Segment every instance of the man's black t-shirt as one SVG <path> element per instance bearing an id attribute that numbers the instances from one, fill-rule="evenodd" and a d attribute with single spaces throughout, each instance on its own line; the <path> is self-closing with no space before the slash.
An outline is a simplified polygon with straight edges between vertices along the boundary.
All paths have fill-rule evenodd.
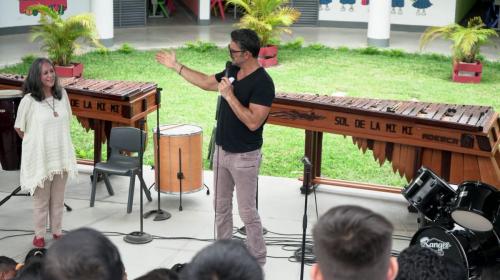
<path id="1" fill-rule="evenodd" d="M 236 116 L 225 99 L 221 98 L 219 113 L 217 121 L 216 144 L 221 146 L 225 151 L 235 153 L 240 153 L 252 151 L 261 148 L 263 141 L 262 135 L 264 123 L 257 130 L 252 131 L 242 122 Z M 248 108 L 250 103 L 266 106 L 270 107 L 275 96 L 275 90 L 273 81 L 266 71 L 261 67 L 256 70 L 241 80 L 237 80 L 236 75 L 239 70 L 238 66 L 231 66 L 228 72 L 230 77 L 234 77 L 233 86 L 233 91 L 235 96 L 243 106 Z M 226 75 L 226 70 L 214 75 L 218 82 Z"/>

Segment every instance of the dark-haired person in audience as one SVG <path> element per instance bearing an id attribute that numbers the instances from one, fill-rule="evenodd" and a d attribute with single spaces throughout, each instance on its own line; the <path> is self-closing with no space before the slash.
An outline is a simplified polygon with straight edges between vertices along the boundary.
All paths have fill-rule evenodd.
<path id="1" fill-rule="evenodd" d="M 16 276 L 13 280 L 42 280 L 42 272 L 43 262 L 41 258 L 33 258 L 32 260 L 27 263 L 25 263 L 19 271 Z"/>
<path id="2" fill-rule="evenodd" d="M 4 256 L 0 256 L 0 280 L 9 280 L 13 278 L 16 274 L 16 268 L 17 262 L 12 259 L 8 257 Z"/>
<path id="3" fill-rule="evenodd" d="M 135 279 L 136 280 L 175 280 L 179 279 L 177 273 L 176 273 L 169 269 L 163 268 L 159 268 L 153 270 L 142 276 Z"/>
<path id="4" fill-rule="evenodd" d="M 255 258 L 249 252 L 243 243 L 240 241 L 232 239 L 233 240 L 220 240 L 206 247 L 196 254 L 190 263 L 182 271 L 180 279 L 188 280 L 263 280 L 263 274 L 262 269 Z"/>
<path id="5" fill-rule="evenodd" d="M 117 247 L 106 237 L 98 231 L 88 228 L 81 228 L 70 232 L 52 245 L 49 249 L 44 261 L 43 272 L 43 278 L 53 280 L 82 280 L 86 279 L 99 280 L 120 280 L 126 277 L 123 264 Z"/>
<path id="6" fill-rule="evenodd" d="M 399 271 L 396 280 L 446 280 L 450 279 L 457 280 L 465 279 L 464 274 L 452 276 L 452 271 L 448 268 L 447 260 L 440 256 L 430 249 L 421 247 L 417 245 L 411 246 L 403 250 L 398 257 Z"/>
<path id="7" fill-rule="evenodd" d="M 35 259 L 41 259 L 46 255 L 47 251 L 47 249 L 45 248 L 34 248 L 30 250 L 25 257 L 24 264 L 26 264 Z"/>
<path id="8" fill-rule="evenodd" d="M 18 272 L 14 280 L 38 280 L 42 279 L 41 272 L 43 259 L 48 249 L 42 248 L 34 248 L 29 251 L 26 256 L 24 262 Z"/>
<path id="9" fill-rule="evenodd" d="M 313 230 L 314 250 L 318 264 L 314 264 L 311 270 L 311 280 L 393 280 L 396 276 L 398 267 L 396 259 L 391 257 L 392 236 L 393 226 L 386 218 L 365 208 L 353 205 L 346 205 L 332 208 L 322 215 Z"/>

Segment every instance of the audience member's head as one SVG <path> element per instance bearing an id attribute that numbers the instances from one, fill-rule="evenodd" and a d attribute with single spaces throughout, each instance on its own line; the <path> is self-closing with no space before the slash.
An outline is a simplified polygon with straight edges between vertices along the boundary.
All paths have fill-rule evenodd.
<path id="1" fill-rule="evenodd" d="M 314 250 L 317 260 L 311 271 L 312 279 L 318 280 L 369 279 L 377 280 L 394 279 L 397 273 L 397 260 L 391 257 L 392 236 L 393 226 L 386 218 L 365 208 L 352 205 L 347 205 L 332 208 L 319 219 L 313 230 Z"/>
<path id="2" fill-rule="evenodd" d="M 192 260 L 182 272 L 180 278 L 188 280 L 263 280 L 263 275 L 262 269 L 254 257 L 250 254 L 245 246 L 241 241 L 235 240 L 220 240 L 206 247 L 196 254 Z"/>
<path id="3" fill-rule="evenodd" d="M 175 264 L 169 269 L 173 272 L 178 275 L 180 275 L 181 272 L 187 267 L 188 263 L 178 263 L 176 264 Z"/>
<path id="4" fill-rule="evenodd" d="M 44 257 L 47 253 L 47 249 L 43 248 L 34 248 L 29 251 L 25 257 L 24 263 L 19 270 L 15 279 L 16 280 L 38 280 L 42 279 L 42 265 Z"/>
<path id="5" fill-rule="evenodd" d="M 8 280 L 14 278 L 15 275 L 16 277 L 16 267 L 17 263 L 12 259 L 8 257 L 4 256 L 0 256 L 0 280 Z"/>
<path id="6" fill-rule="evenodd" d="M 18 272 L 14 280 L 42 280 L 42 278 L 43 258 L 34 257 L 36 258 L 32 258 L 29 262 L 25 263 L 22 267 Z"/>
<path id="7" fill-rule="evenodd" d="M 70 232 L 64 236 L 50 247 L 46 256 L 43 271 L 44 279 L 59 280 L 78 280 L 82 279 L 105 280 L 111 280 L 122 279 L 124 276 L 124 267 L 118 249 L 111 241 L 98 231 L 88 228 L 81 228 Z"/>
<path id="8" fill-rule="evenodd" d="M 136 280 L 176 280 L 178 279 L 178 275 L 174 272 L 169 269 L 163 268 L 157 268 L 159 269 L 155 269 L 140 277 L 135 279 Z"/>
<path id="9" fill-rule="evenodd" d="M 396 280 L 432 280 L 461 279 L 464 278 L 459 278 L 451 277 L 451 272 L 448 267 L 446 259 L 438 255 L 430 249 L 421 247 L 418 245 L 414 245 L 403 250 L 398 257 L 399 270 Z"/>
<path id="10" fill-rule="evenodd" d="M 34 248 L 30 250 L 25 257 L 24 264 L 29 264 L 30 261 L 37 259 L 41 260 L 47 253 L 47 249 L 45 248 Z"/>

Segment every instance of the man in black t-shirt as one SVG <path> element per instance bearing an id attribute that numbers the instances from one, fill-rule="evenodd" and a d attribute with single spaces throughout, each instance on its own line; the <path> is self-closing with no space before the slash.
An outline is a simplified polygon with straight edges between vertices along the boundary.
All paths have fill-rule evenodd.
<path id="1" fill-rule="evenodd" d="M 257 59 L 260 48 L 259 38 L 254 31 L 247 29 L 239 29 L 231 32 L 231 40 L 228 49 L 232 62 L 224 71 L 210 76 L 191 69 L 177 62 L 175 53 L 162 51 L 155 54 L 158 62 L 175 71 L 190 83 L 206 90 L 218 91 L 223 98 L 218 109 L 215 153 L 213 158 L 215 195 L 214 204 L 216 215 L 217 239 L 231 239 L 233 226 L 232 215 L 232 203 L 233 193 L 235 186 L 240 217 L 244 223 L 247 235 L 247 245 L 249 250 L 262 266 L 266 262 L 266 249 L 263 237 L 261 220 L 256 208 L 256 193 L 258 172 L 260 165 L 263 127 L 267 119 L 275 93 L 274 83 L 269 75 L 258 63 Z"/>

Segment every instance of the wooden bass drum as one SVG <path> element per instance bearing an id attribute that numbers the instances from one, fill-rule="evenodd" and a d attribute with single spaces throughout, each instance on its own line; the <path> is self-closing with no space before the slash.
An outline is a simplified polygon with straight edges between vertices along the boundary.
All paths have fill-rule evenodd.
<path id="1" fill-rule="evenodd" d="M 194 125 L 180 124 L 176 125 L 162 125 L 159 127 L 160 133 L 160 184 L 158 184 L 157 141 L 157 132 L 155 127 L 154 131 L 155 175 L 156 185 L 160 187 L 160 192 L 169 193 L 187 193 L 199 191 L 203 187 L 202 172 L 202 128 Z M 180 171 L 182 174 L 182 180 L 178 179 Z"/>

